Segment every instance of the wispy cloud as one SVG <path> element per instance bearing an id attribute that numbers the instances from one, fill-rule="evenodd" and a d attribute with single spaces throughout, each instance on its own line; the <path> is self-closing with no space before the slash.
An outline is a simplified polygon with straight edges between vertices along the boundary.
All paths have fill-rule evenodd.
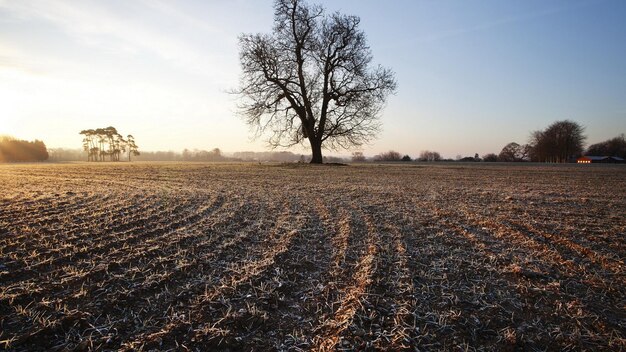
<path id="1" fill-rule="evenodd" d="M 34 61 L 15 47 L 0 42 L 0 70 L 5 70 L 16 71 L 31 75 L 43 75 L 46 73 L 46 69 L 40 64 Z"/>
<path id="2" fill-rule="evenodd" d="M 512 24 L 525 22 L 544 17 L 553 15 L 578 8 L 589 6 L 595 2 L 589 1 L 582 1 L 577 3 L 572 2 L 567 6 L 557 7 L 519 15 L 506 17 L 482 23 L 472 26 L 448 30 L 436 33 L 431 33 L 416 37 L 415 42 L 431 42 L 476 32 L 485 31 Z"/>
<path id="3" fill-rule="evenodd" d="M 168 33 L 168 29 L 138 21 L 140 14 L 132 13 L 138 9 L 133 8 L 127 3 L 123 3 L 116 8 L 107 2 L 75 1 L 62 0 L 50 1 L 41 0 L 25 1 L 0 1 L 0 10 L 10 14 L 16 18 L 27 21 L 44 21 L 58 28 L 82 44 L 87 45 L 98 50 L 113 50 L 125 55 L 131 55 L 144 52 L 155 56 L 175 67 L 190 73 L 211 77 L 215 77 L 220 72 L 211 68 L 213 59 L 210 54 L 202 51 L 185 42 L 185 38 L 176 37 Z M 200 35 L 215 31 L 212 28 L 164 3 L 156 2 L 151 7 L 157 9 L 162 13 L 175 14 L 179 19 L 191 22 L 201 31 Z"/>
<path id="4" fill-rule="evenodd" d="M 203 20 L 183 10 L 179 7 L 173 6 L 174 2 L 158 0 L 141 0 L 141 3 L 148 8 L 154 9 L 169 18 L 175 19 L 178 22 L 191 26 L 200 31 L 204 34 L 225 35 L 224 31 L 223 31 L 217 27 L 211 25 L 205 20 Z"/>

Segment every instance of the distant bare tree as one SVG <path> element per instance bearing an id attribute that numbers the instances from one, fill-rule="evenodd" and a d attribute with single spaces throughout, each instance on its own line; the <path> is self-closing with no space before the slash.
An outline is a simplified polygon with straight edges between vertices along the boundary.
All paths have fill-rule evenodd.
<path id="1" fill-rule="evenodd" d="M 89 129 L 80 131 L 80 134 L 83 135 L 83 149 L 87 154 L 87 161 L 104 161 L 108 155 L 110 161 L 120 161 L 122 154 L 128 149 L 128 157 L 130 162 L 130 154 L 137 156 L 139 155 L 138 148 L 132 135 L 128 135 L 129 140 L 125 140 L 122 135 L 118 132 L 116 128 L 110 126 L 105 128 Z"/>
<path id="2" fill-rule="evenodd" d="M 425 150 L 420 152 L 419 161 L 431 161 L 429 162 L 436 161 L 440 161 L 441 157 L 440 153 L 433 151 Z"/>
<path id="3" fill-rule="evenodd" d="M 528 147 L 525 145 L 523 146 L 515 142 L 511 142 L 504 147 L 503 148 L 498 156 L 498 161 L 509 162 L 514 162 L 525 161 L 527 154 Z"/>
<path id="4" fill-rule="evenodd" d="M 374 161 L 400 161 L 402 158 L 401 153 L 391 150 L 390 151 L 379 154 L 375 156 L 374 157 Z"/>
<path id="5" fill-rule="evenodd" d="M 359 151 L 356 151 L 352 153 L 352 161 L 355 162 L 364 162 L 366 161 L 366 157 L 364 156 L 363 152 Z"/>
<path id="6" fill-rule="evenodd" d="M 327 14 L 322 7 L 308 4 L 300 0 L 275 0 L 274 28 L 272 34 L 244 34 L 239 38 L 241 66 L 243 70 L 240 88 L 236 91 L 243 99 L 240 108 L 248 123 L 260 135 L 266 132 L 270 133 L 269 142 L 271 146 L 290 146 L 303 143 L 308 140 L 312 151 L 311 163 L 323 163 L 322 148 L 348 148 L 361 145 L 374 137 L 379 129 L 378 115 L 385 103 L 387 96 L 396 90 L 396 82 L 392 71 L 381 67 L 369 68 L 372 58 L 365 35 L 359 28 L 360 18 L 337 13 Z"/>
<path id="7" fill-rule="evenodd" d="M 602 156 L 615 156 L 623 158 L 626 158 L 626 140 L 624 134 L 623 134 L 603 142 L 594 144 L 589 146 L 585 154 L 587 155 Z"/>
<path id="8" fill-rule="evenodd" d="M 128 160 L 130 163 L 131 159 L 131 154 L 135 156 L 139 156 L 140 154 L 133 135 L 128 135 L 126 140 L 128 153 Z"/>
<path id="9" fill-rule="evenodd" d="M 542 162 L 554 162 L 559 163 L 568 162 L 582 154 L 584 142 L 586 138 L 584 134 L 584 127 L 575 122 L 568 120 L 554 122 L 543 131 L 536 131 L 532 133 L 529 149 L 531 160 Z"/>
<path id="10" fill-rule="evenodd" d="M 497 155 L 494 153 L 489 153 L 484 155 L 483 154 L 482 160 L 485 162 L 497 162 L 498 160 L 498 155 Z"/>

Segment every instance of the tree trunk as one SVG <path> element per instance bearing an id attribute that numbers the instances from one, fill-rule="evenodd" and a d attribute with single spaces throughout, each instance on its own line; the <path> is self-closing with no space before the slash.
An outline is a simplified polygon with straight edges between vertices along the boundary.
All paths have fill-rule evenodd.
<path id="1" fill-rule="evenodd" d="M 312 153 L 312 158 L 310 162 L 312 164 L 322 164 L 323 162 L 322 152 L 321 147 L 321 142 L 314 140 L 316 139 L 310 138 L 311 149 Z"/>

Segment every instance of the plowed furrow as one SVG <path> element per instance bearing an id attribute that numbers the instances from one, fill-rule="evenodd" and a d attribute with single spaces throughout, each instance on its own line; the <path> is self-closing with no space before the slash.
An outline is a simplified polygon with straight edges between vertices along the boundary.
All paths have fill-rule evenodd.
<path id="1" fill-rule="evenodd" d="M 97 208 L 87 210 L 72 217 L 66 217 L 64 222 L 55 222 L 43 221 L 12 230 L 21 234 L 11 242 L 18 243 L 22 249 L 23 260 L 39 259 L 41 263 L 47 263 L 49 258 L 62 257 L 73 252 L 85 242 L 91 244 L 97 235 L 87 233 L 92 229 L 102 230 L 98 226 L 102 226 L 104 221 L 111 222 L 116 221 L 114 214 L 123 214 L 124 220 L 124 226 L 132 225 L 132 219 L 155 206 L 156 200 L 152 199 L 148 202 L 142 202 L 140 206 L 130 203 L 124 206 L 119 206 L 119 201 L 113 201 L 108 205 L 97 205 Z M 24 258 L 29 252 L 29 248 L 36 248 L 38 258 Z M 23 263 L 20 267 L 31 267 L 38 263 Z M 80 222 L 75 221 L 80 218 Z M 127 217 L 131 219 L 129 222 Z"/>
<path id="2" fill-rule="evenodd" d="M 371 283 L 361 298 L 359 307 L 354 315 L 353 322 L 342 334 L 340 347 L 345 348 L 349 346 L 357 350 L 372 348 L 379 350 L 407 350 L 411 344 L 410 335 L 414 325 L 412 319 L 411 310 L 414 290 L 411 278 L 411 274 L 407 264 L 407 255 L 402 238 L 402 234 L 395 224 L 401 220 L 396 214 L 392 214 L 388 208 L 382 209 L 377 206 L 367 207 L 367 211 L 363 216 L 367 230 L 376 246 L 377 250 L 372 266 Z"/>
<path id="3" fill-rule="evenodd" d="M 378 250 L 375 234 L 371 233 L 364 222 L 363 215 L 359 210 L 353 209 L 350 221 L 342 224 L 340 233 L 344 238 L 338 238 L 341 244 L 345 243 L 345 238 L 349 232 L 350 238 L 361 242 L 363 249 L 356 259 L 350 255 L 351 250 L 350 245 L 357 246 L 352 240 L 346 250 L 335 255 L 334 262 L 338 272 L 333 275 L 340 284 L 339 288 L 338 301 L 328 301 L 332 306 L 332 315 L 326 318 L 316 330 L 316 336 L 313 340 L 312 350 L 327 351 L 335 349 L 346 331 L 352 323 L 356 312 L 362 305 L 363 297 L 372 281 L 372 274 L 374 270 L 375 260 Z M 350 270 L 344 266 L 351 262 L 354 269 Z"/>
<path id="4" fill-rule="evenodd" d="M 152 210 L 159 204 L 155 201 L 143 203 L 141 207 L 135 207 L 129 214 L 132 218 L 110 229 L 113 231 L 120 231 L 117 237 L 112 235 L 103 238 L 98 234 L 103 232 L 102 228 L 95 230 L 99 233 L 89 233 L 89 229 L 84 229 L 73 235 L 68 236 L 70 241 L 60 244 L 60 248 L 48 249 L 50 255 L 44 256 L 46 252 L 40 253 L 36 243 L 27 242 L 22 245 L 23 249 L 22 255 L 14 258 L 21 265 L 11 265 L 15 267 L 3 279 L 19 279 L 26 272 L 36 273 L 39 277 L 44 277 L 62 265 L 74 265 L 79 258 L 86 259 L 97 255 L 95 250 L 125 241 L 123 236 L 129 232 L 139 236 L 144 228 L 145 224 L 161 218 L 165 210 L 156 213 Z M 63 234 L 56 234 L 55 237 L 62 241 Z M 30 255 L 33 250 L 38 254 L 35 256 Z M 113 241 L 105 242 L 106 239 L 113 239 Z M 143 215 L 148 211 L 150 215 Z M 37 233 L 37 228 L 32 230 Z M 103 222 L 99 218 L 97 222 Z"/>
<path id="5" fill-rule="evenodd" d="M 185 280 L 188 276 L 193 274 L 192 267 L 199 267 L 200 273 L 204 274 L 205 266 L 209 270 L 214 261 L 231 247 L 243 241 L 256 225 L 249 221 L 236 221 L 243 218 L 242 214 L 255 208 L 249 207 L 245 208 L 241 207 L 234 213 L 222 213 L 223 218 L 217 213 L 189 226 L 182 232 L 167 233 L 144 244 L 145 249 L 140 248 L 139 253 L 120 262 L 115 262 L 115 268 L 108 271 L 108 274 L 115 277 L 116 281 L 137 283 L 136 287 L 123 293 L 122 296 L 135 296 L 139 297 L 142 290 L 157 291 L 169 282 L 178 283 Z M 232 224 L 227 233 L 210 229 L 203 230 L 196 227 L 208 226 L 208 222 L 212 228 L 228 223 Z M 136 268 L 143 274 L 131 279 L 132 273 L 126 273 L 127 268 Z M 118 286 L 115 282 L 111 281 L 101 286 Z M 109 295 L 108 300 L 113 301 L 121 298 Z M 165 241 L 169 244 L 166 248 L 160 245 Z M 174 294 L 178 292 L 178 288 L 171 288 Z"/>
<path id="6" fill-rule="evenodd" d="M 551 309 L 549 302 L 558 301 L 560 293 L 559 282 L 577 282 L 576 266 L 562 258 L 560 253 L 546 245 L 508 228 L 504 230 L 499 226 L 495 227 L 487 226 L 490 221 L 477 222 L 468 216 L 460 216 L 468 224 L 458 223 L 453 216 L 446 216 L 444 226 L 450 229 L 455 233 L 464 237 L 481 253 L 488 258 L 495 266 L 498 275 L 505 274 L 506 279 L 516 286 L 518 292 L 520 287 L 525 287 L 525 294 L 535 299 L 539 296 L 545 297 L 546 301 L 540 300 L 533 304 L 526 303 L 520 306 L 518 302 L 512 302 L 510 309 L 515 312 L 516 316 L 526 316 L 539 315 L 541 311 Z M 578 307 L 580 314 L 586 320 L 580 320 L 578 324 L 583 324 L 588 328 L 595 325 L 594 321 L 598 319 L 597 309 L 590 305 L 585 308 Z M 547 330 L 551 326 L 560 326 L 565 329 L 564 325 L 565 317 L 555 317 L 542 322 Z M 609 326 L 616 326 L 616 321 L 612 318 L 604 322 Z M 550 338 L 546 333 L 537 332 L 547 342 Z M 615 307 L 615 302 L 608 298 L 606 302 Z M 595 290 L 595 283 L 588 287 L 588 290 Z M 519 250 L 525 247 L 531 250 Z M 484 229 L 491 229 L 494 234 Z M 515 291 L 510 286 L 508 290 Z M 571 325 L 569 329 L 576 329 Z"/>
<path id="7" fill-rule="evenodd" d="M 95 195 L 91 195 L 86 197 L 69 196 L 62 199 L 55 198 L 39 199 L 34 204 L 24 205 L 16 204 L 12 202 L 8 202 L 0 207 L 0 223 L 5 221 L 14 226 L 21 225 L 39 221 L 40 219 L 53 218 L 57 218 L 61 216 L 89 206 L 95 202 L 108 198 Z"/>
<path id="8" fill-rule="evenodd" d="M 263 233 L 256 233 L 252 241 L 255 245 L 249 248 L 254 250 L 247 253 L 244 258 L 229 258 L 230 262 L 224 268 L 219 264 L 213 266 L 214 272 L 211 276 L 219 278 L 217 282 L 213 280 L 205 286 L 205 292 L 190 309 L 195 312 L 193 321 L 180 322 L 166 326 L 160 331 L 140 337 L 131 344 L 126 345 L 126 348 L 145 344 L 152 345 L 155 339 L 175 344 L 176 340 L 171 337 L 184 326 L 189 328 L 195 327 L 197 338 L 212 342 L 215 336 L 200 332 L 210 324 L 216 325 L 221 321 L 218 315 L 222 314 L 223 303 L 238 295 L 241 287 L 246 285 L 257 277 L 269 272 L 276 265 L 276 260 L 289 249 L 294 238 L 302 235 L 303 217 L 297 217 L 295 223 L 290 221 L 293 216 L 293 206 L 287 205 L 278 217 L 274 227 L 266 237 Z"/>
<path id="9" fill-rule="evenodd" d="M 532 225 L 522 223 L 516 220 L 508 219 L 498 219 L 501 223 L 515 231 L 525 234 L 530 237 L 537 238 L 541 241 L 548 243 L 559 248 L 559 251 L 562 252 L 564 257 L 573 258 L 579 257 L 586 258 L 603 269 L 613 272 L 618 278 L 624 274 L 624 262 L 597 252 L 579 244 L 567 238 L 569 236 L 554 232 L 550 233 L 540 230 Z"/>
<path id="10" fill-rule="evenodd" d="M 150 243 L 145 245 L 151 248 L 146 252 L 140 251 L 138 255 L 130 257 L 130 262 L 124 261 L 120 262 L 108 255 L 109 265 L 99 265 L 82 274 L 72 274 L 62 278 L 60 283 L 51 283 L 45 288 L 64 293 L 67 299 L 65 304 L 71 307 L 73 298 L 79 301 L 82 296 L 90 296 L 94 306 L 93 318 L 104 311 L 108 312 L 107 319 L 120 318 L 129 313 L 125 309 L 120 316 L 116 307 L 121 304 L 127 304 L 133 306 L 138 303 L 143 303 L 143 297 L 147 300 L 148 304 L 157 302 L 163 291 L 180 298 L 180 290 L 185 288 L 186 282 L 177 282 L 178 276 L 187 274 L 192 275 L 190 268 L 194 263 L 188 262 L 181 265 L 180 259 L 170 254 L 180 254 L 182 247 L 189 245 L 188 240 L 196 235 L 181 235 L 175 236 L 171 233 L 165 233 L 159 238 L 150 238 Z M 221 202 L 217 201 L 198 213 L 187 217 L 185 221 L 180 221 L 191 228 L 208 214 L 208 209 L 221 206 Z M 150 310 L 139 304 L 136 315 L 137 319 L 150 320 L 150 314 L 156 314 L 154 310 Z M 160 270 L 164 270 L 163 275 L 153 274 L 152 281 L 156 275 L 158 282 L 141 283 L 140 278 Z M 44 291 L 34 295 L 30 295 L 27 299 L 36 299 L 48 291 Z M 13 296 L 13 304 L 18 304 L 21 296 Z M 32 301 L 41 312 L 46 308 Z M 162 250 L 169 248 L 178 253 L 167 253 Z M 166 288 L 168 283 L 174 286 L 172 292 Z M 147 292 L 156 292 L 157 298 L 151 297 Z M 170 246 L 163 248 L 161 244 L 166 241 Z M 165 260 L 171 263 L 165 263 L 161 258 L 172 258 Z M 15 321 L 9 321 L 8 324 L 19 324 Z M 85 285 L 93 290 L 84 290 Z M 173 268 L 166 266 L 173 263 Z M 123 281 L 122 276 L 129 276 Z M 17 315 L 13 319 L 20 319 Z M 101 297 L 104 291 L 105 296 Z"/>
<path id="11" fill-rule="evenodd" d="M 159 275 L 158 268 L 150 258 L 145 258 L 134 264 L 111 262 L 103 268 L 99 268 L 97 273 L 102 279 L 92 275 L 90 279 L 95 280 L 95 286 L 88 282 L 86 287 L 91 289 L 83 290 L 81 286 L 85 285 L 85 280 L 77 283 L 73 287 L 80 285 L 79 291 L 73 293 L 67 292 L 68 304 L 71 308 L 74 300 L 80 302 L 82 296 L 89 296 L 91 304 L 84 308 L 93 313 L 87 321 L 94 326 L 107 326 L 97 330 L 98 334 L 105 347 L 116 348 L 116 341 L 119 348 L 119 335 L 129 327 L 125 316 L 131 315 L 136 316 L 135 324 L 154 324 L 162 316 L 165 309 L 160 303 L 164 300 L 176 301 L 184 298 L 182 293 L 196 280 L 202 278 L 202 269 L 197 276 L 191 272 L 188 263 L 179 268 L 177 275 Z M 190 275 L 187 282 L 165 281 L 161 282 L 163 290 L 145 290 L 146 287 L 136 285 L 147 275 L 153 275 L 148 280 L 174 278 L 182 272 Z M 242 218 L 238 217 L 219 216 L 218 221 L 214 221 L 207 225 L 210 232 L 223 230 L 224 226 L 232 227 L 231 223 L 238 224 Z M 171 252 L 175 257 L 183 247 L 191 246 L 190 251 L 198 250 L 193 243 L 185 242 L 180 236 L 181 241 L 168 241 L 169 247 L 159 246 L 165 250 L 172 248 Z M 109 270 L 118 274 L 111 273 L 111 276 L 127 276 L 126 283 L 132 284 L 124 286 L 107 279 Z M 221 234 L 214 234 L 209 238 L 221 241 Z M 207 236 L 203 233 L 198 233 L 198 229 L 194 229 L 194 236 Z M 130 306 L 130 310 L 122 308 L 123 304 Z M 144 282 L 149 287 L 156 282 Z M 183 236 L 187 239 L 193 238 L 193 236 Z M 211 254 L 211 248 L 204 248 Z M 103 259 L 95 262 L 107 262 Z M 246 220 L 240 222 L 246 225 Z M 203 261 L 200 266 L 206 265 Z M 172 261 L 167 260 L 167 265 Z M 180 234 L 172 234 L 173 237 Z M 103 311 L 108 313 L 102 315 Z"/>
<path id="12" fill-rule="evenodd" d="M 84 270 L 88 273 L 80 277 L 70 273 L 68 279 L 63 281 L 63 276 L 66 276 L 66 268 L 57 268 L 62 263 L 67 263 L 71 266 L 76 264 L 77 259 L 87 259 L 89 264 L 93 262 L 89 258 L 100 255 L 105 255 L 109 261 L 116 262 L 118 258 L 127 256 L 126 251 L 116 251 L 111 249 L 116 247 L 117 243 L 122 243 L 123 247 L 127 248 L 137 242 L 142 241 L 142 246 L 146 246 L 151 240 L 153 245 L 157 245 L 157 249 L 164 242 L 160 237 L 182 227 L 191 225 L 214 210 L 213 206 L 221 206 L 221 200 L 217 200 L 213 204 L 206 207 L 200 211 L 176 221 L 169 219 L 161 220 L 161 225 L 155 229 L 147 231 L 142 227 L 139 227 L 135 234 L 124 238 L 121 234 L 110 236 L 116 241 L 105 242 L 92 247 L 84 247 L 77 251 L 72 253 L 66 257 L 61 257 L 57 258 L 45 264 L 50 268 L 50 271 L 41 274 L 37 281 L 39 289 L 32 293 L 32 288 L 28 291 L 17 293 L 13 293 L 6 297 L 18 304 L 24 299 L 31 300 L 46 294 L 48 292 L 55 291 L 72 284 L 77 280 L 85 280 L 92 276 L 97 276 L 102 275 L 102 268 L 95 270 L 95 264 Z M 180 207 L 177 211 L 181 213 L 188 208 L 184 207 Z M 14 285 L 22 285 L 26 282 L 19 282 Z"/>

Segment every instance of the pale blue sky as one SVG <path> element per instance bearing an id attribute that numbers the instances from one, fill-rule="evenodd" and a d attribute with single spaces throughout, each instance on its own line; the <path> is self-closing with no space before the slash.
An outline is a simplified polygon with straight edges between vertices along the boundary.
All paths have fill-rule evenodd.
<path id="1" fill-rule="evenodd" d="M 449 157 L 497 152 L 509 141 L 526 142 L 531 131 L 543 128 L 555 120 L 571 119 L 584 125 L 591 144 L 626 132 L 626 2 L 620 0 L 546 1 L 426 1 L 331 0 L 321 2 L 327 9 L 360 16 L 376 62 L 395 70 L 399 86 L 397 95 L 391 96 L 381 118 L 384 128 L 378 139 L 361 149 L 369 155 L 392 149 L 415 156 L 423 149 L 436 150 Z M 133 133 L 144 150 L 208 149 L 218 147 L 226 151 L 265 150 L 264 140 L 251 141 L 248 128 L 236 114 L 236 99 L 225 92 L 237 86 L 239 75 L 237 36 L 243 32 L 270 32 L 272 25 L 272 1 L 138 1 L 0 0 L 0 134 L 11 134 L 24 139 L 43 139 L 49 147 L 80 147 L 80 129 L 113 125 L 123 133 Z M 344 150 L 333 154 L 350 154 Z"/>

